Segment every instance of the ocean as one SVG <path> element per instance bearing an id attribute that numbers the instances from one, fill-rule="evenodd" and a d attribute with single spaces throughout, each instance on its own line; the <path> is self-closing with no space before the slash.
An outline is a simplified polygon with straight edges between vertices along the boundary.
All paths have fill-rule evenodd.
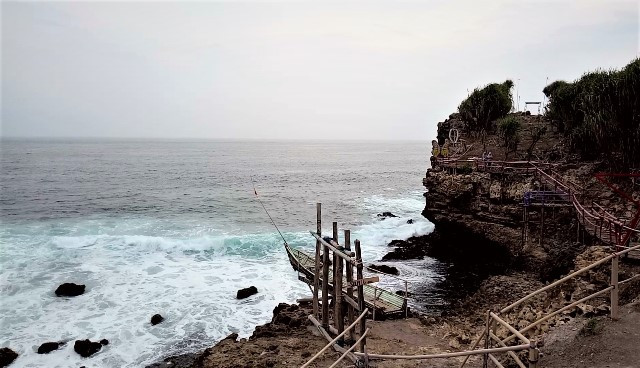
<path id="1" fill-rule="evenodd" d="M 168 355 L 192 352 L 208 347 L 234 331 L 247 338 L 256 325 L 269 322 L 276 304 L 310 296 L 309 288 L 297 279 L 282 246 L 282 241 L 255 197 L 253 186 L 290 245 L 311 251 L 315 243 L 307 231 L 316 229 L 316 202 L 322 202 L 324 234 L 331 234 L 331 221 L 337 221 L 340 229 L 352 229 L 352 238 L 361 240 L 365 264 L 378 261 L 388 250 L 387 242 L 433 232 L 433 225 L 420 214 L 424 206 L 422 179 L 428 165 L 429 144 L 420 142 L 273 141 L 71 140 L 5 140 L 1 141 L 0 224 L 0 347 L 10 347 L 21 355 L 11 367 L 143 367 Z M 443 277 L 436 260 L 429 259 L 392 264 L 413 284 L 418 283 L 424 295 Z M 84 360 L 73 351 L 73 340 L 88 338 L 94 341 L 106 338 L 111 342 L 97 354 Z M 72 298 L 56 298 L 54 289 L 64 281 L 87 284 L 86 294 Z M 65 347 L 44 356 L 35 353 L 41 342 L 69 340 Z M 244 300 L 235 300 L 237 289 L 255 285 L 260 293 Z M 151 315 L 161 313 L 167 320 L 154 327 L 149 323 Z M 381 220 L 375 215 L 387 210 L 400 217 Z M 384 286 L 399 290 L 405 287 L 390 282 Z"/>

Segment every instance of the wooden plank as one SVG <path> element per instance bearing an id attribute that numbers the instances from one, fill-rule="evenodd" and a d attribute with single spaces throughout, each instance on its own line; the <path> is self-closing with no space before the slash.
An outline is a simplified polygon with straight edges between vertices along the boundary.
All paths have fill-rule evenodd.
<path id="1" fill-rule="evenodd" d="M 350 285 L 353 286 L 359 286 L 377 282 L 379 282 L 379 277 L 377 276 L 372 276 L 374 277 L 369 277 L 352 281 Z"/>
<path id="2" fill-rule="evenodd" d="M 310 234 L 319 241 L 323 245 L 328 248 L 346 261 L 349 262 L 354 263 L 353 259 L 351 258 L 355 255 L 352 252 L 346 253 L 339 249 L 335 246 L 327 242 L 318 234 L 311 231 L 310 230 Z"/>

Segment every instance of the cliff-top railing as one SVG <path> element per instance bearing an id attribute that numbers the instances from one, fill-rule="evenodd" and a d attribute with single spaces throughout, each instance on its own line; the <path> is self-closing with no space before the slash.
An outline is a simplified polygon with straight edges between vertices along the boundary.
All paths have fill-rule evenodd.
<path id="1" fill-rule="evenodd" d="M 606 244 L 616 246 L 618 250 L 629 247 L 629 240 L 633 235 L 640 236 L 640 230 L 626 224 L 620 219 L 609 213 L 601 206 L 594 203 L 589 207 L 583 206 L 585 188 L 578 184 L 564 178 L 554 170 L 558 165 L 553 163 L 533 161 L 496 161 L 477 158 L 462 159 L 450 158 L 437 158 L 434 162 L 437 166 L 456 172 L 460 169 L 470 169 L 482 172 L 501 173 L 510 172 L 522 174 L 533 174 L 547 186 L 562 194 L 559 198 L 564 198 L 575 207 L 578 220 L 581 226 L 590 234 Z M 426 178 L 422 181 L 426 186 Z"/>

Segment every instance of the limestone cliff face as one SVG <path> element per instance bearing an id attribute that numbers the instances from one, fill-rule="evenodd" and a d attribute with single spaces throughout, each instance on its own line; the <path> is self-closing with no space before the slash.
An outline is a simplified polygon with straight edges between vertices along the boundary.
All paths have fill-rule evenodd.
<path id="1" fill-rule="evenodd" d="M 512 255 L 518 255 L 523 251 L 521 226 L 523 217 L 522 200 L 525 192 L 531 188 L 532 178 L 505 174 L 495 174 L 475 172 L 470 174 L 457 175 L 429 169 L 423 182 L 427 190 L 425 194 L 427 204 L 422 214 L 437 225 L 445 226 L 454 226 L 464 228 L 483 239 L 499 243 L 506 247 Z"/>
<path id="2" fill-rule="evenodd" d="M 464 233 L 463 237 L 457 236 L 451 237 L 455 240 L 450 246 L 469 251 L 474 250 L 473 255 L 486 248 L 487 257 L 494 257 L 491 253 L 499 249 L 507 251 L 510 259 L 506 265 L 508 269 L 516 269 L 535 272 L 543 280 L 552 279 L 565 272 L 572 266 L 572 258 L 584 247 L 576 243 L 576 232 L 577 222 L 571 208 L 547 209 L 544 227 L 541 227 L 541 211 L 532 208 L 528 214 L 528 241 L 523 240 L 523 199 L 525 192 L 536 188 L 540 185 L 532 175 L 501 173 L 473 172 L 469 174 L 457 174 L 435 169 L 429 169 L 424 180 L 426 204 L 423 215 L 436 225 L 436 231 L 444 237 Z"/>

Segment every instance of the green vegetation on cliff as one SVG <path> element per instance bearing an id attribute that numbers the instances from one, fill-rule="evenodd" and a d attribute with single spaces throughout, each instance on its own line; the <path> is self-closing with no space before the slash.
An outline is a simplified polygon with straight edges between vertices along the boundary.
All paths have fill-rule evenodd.
<path id="1" fill-rule="evenodd" d="M 546 115 L 569 139 L 572 147 L 577 150 L 586 158 L 593 158 L 603 155 L 626 167 L 633 166 L 637 168 L 640 163 L 640 59 L 636 59 L 620 70 L 605 71 L 601 70 L 587 73 L 572 83 L 557 81 L 550 84 L 542 90 L 549 99 Z"/>
<path id="2" fill-rule="evenodd" d="M 506 116 L 512 108 L 512 99 L 511 90 L 513 83 L 510 79 L 500 84 L 496 83 L 490 84 L 480 89 L 476 88 L 460 105 L 458 109 L 462 119 L 468 124 L 469 129 L 477 131 L 484 130 L 489 131 L 493 130 L 494 125 L 492 124 L 495 120 Z"/>

